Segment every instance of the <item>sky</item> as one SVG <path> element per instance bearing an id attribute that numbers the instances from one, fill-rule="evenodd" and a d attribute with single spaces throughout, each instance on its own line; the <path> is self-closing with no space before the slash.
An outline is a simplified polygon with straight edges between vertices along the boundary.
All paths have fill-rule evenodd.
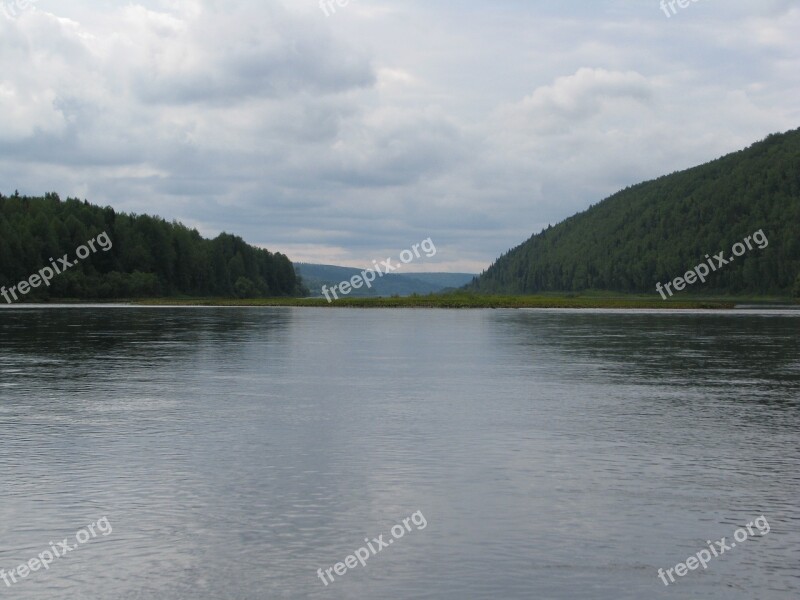
<path id="1" fill-rule="evenodd" d="M 181 221 L 211 238 L 224 230 L 297 261 L 365 267 L 430 238 L 438 249 L 435 257 L 418 259 L 408 270 L 482 272 L 500 255 L 536 233 L 630 185 L 702 163 L 747 146 L 771 133 L 800 128 L 800 3 L 796 0 L 682 0 L 662 7 L 659 0 L 491 0 L 348 0 L 215 0 L 0 0 L 0 193 L 38 195 L 51 191 L 121 210 Z"/>

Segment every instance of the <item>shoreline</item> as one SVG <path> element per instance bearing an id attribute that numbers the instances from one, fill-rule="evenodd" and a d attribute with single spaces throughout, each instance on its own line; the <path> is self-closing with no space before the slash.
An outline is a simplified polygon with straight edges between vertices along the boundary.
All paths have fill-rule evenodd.
<path id="1" fill-rule="evenodd" d="M 594 309 L 598 308 L 641 309 L 663 308 L 677 310 L 688 309 L 732 309 L 737 303 L 733 301 L 723 300 L 690 300 L 665 302 L 661 300 L 635 297 L 551 296 L 518 296 L 445 294 L 441 295 L 370 298 L 346 298 L 330 302 L 322 298 L 266 298 L 256 299 L 188 298 L 173 299 L 169 298 L 137 300 L 132 304 L 155 306 L 219 306 L 329 308 L 359 308 L 378 309 L 382 308 L 463 309 L 577 308 Z"/>
<path id="2" fill-rule="evenodd" d="M 627 302 L 573 302 L 554 300 L 518 301 L 455 302 L 422 302 L 372 301 L 334 302 L 329 304 L 325 301 L 284 301 L 280 300 L 256 301 L 226 300 L 220 299 L 203 301 L 179 301 L 165 300 L 132 302 L 127 304 L 145 307 L 234 307 L 266 308 L 275 307 L 299 308 L 352 309 L 408 309 L 474 310 L 489 309 L 616 309 L 622 310 L 639 309 L 697 310 L 727 310 L 735 308 L 736 302 L 725 303 L 687 302 L 666 304 Z"/>
<path id="3" fill-rule="evenodd" d="M 423 296 L 393 297 L 361 297 L 340 299 L 329 303 L 323 298 L 254 298 L 250 299 L 220 298 L 165 297 L 138 299 L 101 299 L 91 300 L 61 299 L 8 305 L 17 307 L 59 305 L 65 306 L 100 305 L 117 305 L 151 307 L 290 307 L 298 308 L 427 309 L 615 309 L 623 310 L 640 309 L 685 310 L 728 310 L 745 307 L 756 308 L 800 308 L 800 301 L 786 298 L 762 297 L 721 298 L 713 297 L 663 301 L 659 298 L 631 295 L 615 295 L 600 293 L 583 295 L 578 294 L 525 296 L 515 295 L 438 294 Z"/>

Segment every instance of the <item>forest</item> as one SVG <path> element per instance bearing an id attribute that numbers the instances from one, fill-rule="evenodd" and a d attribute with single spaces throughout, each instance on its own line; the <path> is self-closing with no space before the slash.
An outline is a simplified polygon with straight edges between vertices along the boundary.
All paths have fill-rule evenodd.
<path id="1" fill-rule="evenodd" d="M 547 291 L 573 292 L 592 290 L 608 290 L 633 293 L 655 293 L 655 284 L 679 277 L 710 255 L 724 250 L 727 257 L 733 244 L 761 229 L 770 241 L 767 249 L 750 251 L 735 263 L 715 272 L 705 283 L 692 286 L 692 293 L 711 294 L 800 296 L 800 129 L 781 134 L 774 134 L 748 148 L 697 167 L 632 186 L 578 214 L 544 230 L 499 258 L 491 267 L 468 286 L 473 292 L 523 294 Z"/>
<path id="2" fill-rule="evenodd" d="M 248 245 L 239 237 L 224 233 L 211 240 L 203 238 L 198 232 L 181 224 L 146 215 L 127 214 L 72 198 L 62 201 L 56 193 L 49 193 L 42 197 L 26 197 L 16 193 L 11 196 L 0 195 L 0 285 L 11 287 L 28 278 L 64 255 L 74 256 L 76 249 L 104 231 L 113 245 L 107 252 L 99 251 L 54 278 L 49 286 L 40 285 L 26 296 L 25 301 L 44 301 L 54 299 L 117 299 L 151 297 L 198 296 L 251 298 L 297 296 L 306 292 L 289 259 L 283 255 Z"/>

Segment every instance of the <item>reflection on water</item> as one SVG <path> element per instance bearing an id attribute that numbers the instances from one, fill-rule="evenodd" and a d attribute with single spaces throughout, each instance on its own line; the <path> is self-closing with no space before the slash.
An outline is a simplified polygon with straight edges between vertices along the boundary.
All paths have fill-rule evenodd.
<path id="1" fill-rule="evenodd" d="M 96 539 L 6 591 L 22 598 L 257 598 L 592 598 L 796 598 L 799 592 L 800 498 L 800 312 L 663 313 L 655 311 L 396 311 L 392 310 L 63 308 L 17 307 L 0 311 L 0 565 L 6 572 L 105 515 L 114 525 L 113 535 Z M 429 526 L 326 587 L 315 576 L 417 509 L 425 513 Z M 656 575 L 763 513 L 773 529 L 665 588 Z"/>

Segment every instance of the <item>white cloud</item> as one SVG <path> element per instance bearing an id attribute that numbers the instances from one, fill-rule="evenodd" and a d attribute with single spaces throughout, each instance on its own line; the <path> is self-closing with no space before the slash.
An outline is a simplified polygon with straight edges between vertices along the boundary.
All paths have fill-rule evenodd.
<path id="1" fill-rule="evenodd" d="M 316 4 L 269 0 L 109 0 L 39 0 L 35 9 L 13 18 L 0 15 L 0 192 L 79 194 L 99 204 L 184 220 L 210 236 L 224 229 L 298 258 L 359 265 L 430 236 L 436 240 L 439 266 L 478 270 L 546 224 L 562 219 L 626 185 L 707 160 L 742 147 L 771 132 L 797 127 L 800 114 L 797 104 L 800 9 L 787 0 L 700 2 L 668 20 L 655 4 L 610 0 L 588 3 L 516 2 L 504 3 L 355 0 L 327 19 Z"/>
<path id="2" fill-rule="evenodd" d="M 647 104 L 652 98 L 652 84 L 642 75 L 633 71 L 623 72 L 610 71 L 600 68 L 591 68 L 585 67 L 578 70 L 575 74 L 558 78 L 553 84 L 540 87 L 522 101 L 507 111 L 512 126 L 521 126 L 532 125 L 533 130 L 546 133 L 556 133 L 565 129 L 586 126 L 588 120 L 611 108 L 627 110 L 634 104 Z"/>

